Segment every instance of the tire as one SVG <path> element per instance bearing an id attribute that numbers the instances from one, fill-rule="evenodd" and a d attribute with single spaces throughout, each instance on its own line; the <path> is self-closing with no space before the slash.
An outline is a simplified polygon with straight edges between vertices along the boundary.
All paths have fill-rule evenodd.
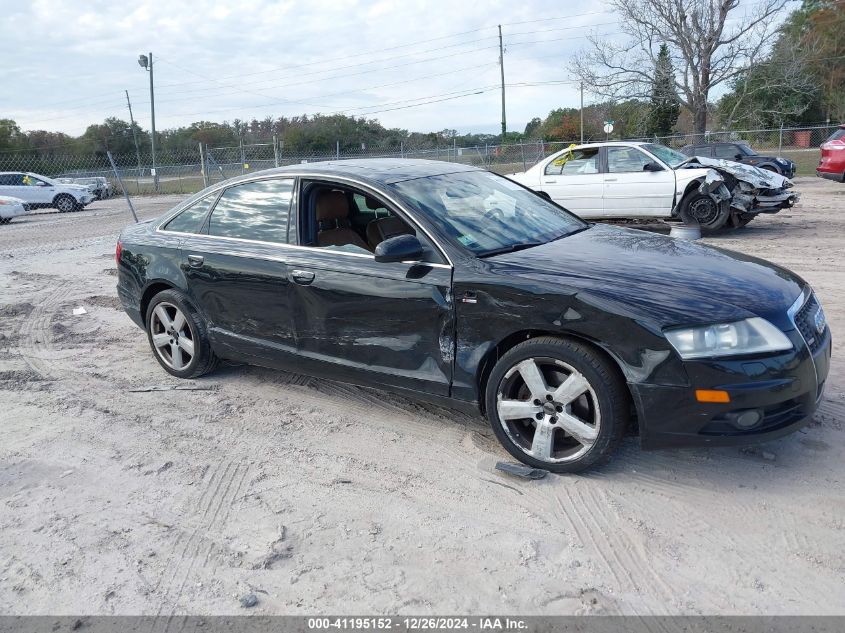
<path id="1" fill-rule="evenodd" d="M 54 200 L 54 206 L 59 212 L 64 213 L 70 212 L 76 210 L 77 202 L 71 195 L 65 194 L 59 194 Z"/>
<path id="2" fill-rule="evenodd" d="M 218 360 L 211 348 L 205 322 L 199 314 L 188 302 L 181 292 L 174 290 L 166 290 L 155 295 L 149 304 L 145 318 L 146 329 L 150 346 L 154 356 L 161 366 L 170 374 L 180 378 L 197 378 L 217 368 Z"/>
<path id="3" fill-rule="evenodd" d="M 728 220 L 730 215 L 730 209 L 725 205 L 720 205 L 708 195 L 694 192 L 689 194 L 682 200 L 679 215 L 686 222 L 697 222 L 702 228 L 712 231 L 722 228 Z"/>
<path id="4" fill-rule="evenodd" d="M 10 223 L 11 222 L 11 218 L 0 218 L 0 225 L 5 225 Z"/>
<path id="5" fill-rule="evenodd" d="M 487 383 L 485 393 L 486 414 L 497 437 L 506 450 L 517 459 L 530 466 L 558 473 L 580 472 L 601 463 L 610 457 L 622 439 L 629 417 L 629 395 L 624 382 L 611 362 L 588 346 L 571 340 L 552 337 L 541 337 L 521 343 L 504 354 L 494 367 Z M 537 438 L 537 428 L 543 428 L 545 433 Z M 569 385 L 568 391 L 560 391 L 564 385 Z"/>

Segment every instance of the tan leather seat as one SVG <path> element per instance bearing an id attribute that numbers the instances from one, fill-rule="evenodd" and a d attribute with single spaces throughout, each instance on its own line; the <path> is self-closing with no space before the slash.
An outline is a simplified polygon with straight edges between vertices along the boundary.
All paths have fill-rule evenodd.
<path id="1" fill-rule="evenodd" d="M 395 216 L 391 216 L 373 220 L 367 224 L 366 233 L 370 248 L 374 250 L 377 245 L 388 238 L 406 234 L 413 235 L 414 231 L 408 227 L 406 223 L 401 219 Z"/>
<path id="2" fill-rule="evenodd" d="M 349 207 L 346 195 L 340 191 L 324 189 L 318 192 L 316 202 L 317 242 L 319 246 L 335 246 L 354 245 L 366 250 L 370 250 L 360 236 L 350 228 L 349 219 Z"/>

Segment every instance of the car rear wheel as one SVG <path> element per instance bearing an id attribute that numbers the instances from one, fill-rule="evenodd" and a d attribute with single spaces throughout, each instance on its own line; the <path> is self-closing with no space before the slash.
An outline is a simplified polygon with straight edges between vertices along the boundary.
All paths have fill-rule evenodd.
<path id="1" fill-rule="evenodd" d="M 75 210 L 77 206 L 77 202 L 72 196 L 65 194 L 61 194 L 55 198 L 54 205 L 59 212 L 65 213 L 70 212 Z"/>
<path id="2" fill-rule="evenodd" d="M 3 225 L 8 224 L 11 222 L 11 218 L 0 218 L 0 225 Z"/>
<path id="3" fill-rule="evenodd" d="M 147 311 L 146 322 L 149 342 L 156 359 L 162 367 L 172 375 L 182 378 L 195 378 L 211 371 L 216 367 L 218 361 L 212 350 L 208 339 L 206 326 L 200 315 L 186 300 L 183 294 L 174 290 L 167 290 L 156 295 L 151 301 Z"/>
<path id="4" fill-rule="evenodd" d="M 527 341 L 509 350 L 495 366 L 488 380 L 485 399 L 487 416 L 497 437 L 510 454 L 526 464 L 554 472 L 580 472 L 608 458 L 622 439 L 628 417 L 628 396 L 624 383 L 608 360 L 590 348 L 574 341 L 552 337 L 543 337 Z"/>

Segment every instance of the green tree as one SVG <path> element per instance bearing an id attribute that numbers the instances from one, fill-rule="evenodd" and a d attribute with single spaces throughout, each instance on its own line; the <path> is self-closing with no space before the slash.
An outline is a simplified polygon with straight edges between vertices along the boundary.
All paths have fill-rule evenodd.
<path id="1" fill-rule="evenodd" d="M 649 112 L 646 121 L 646 132 L 648 136 L 663 137 L 671 135 L 680 113 L 680 103 L 675 86 L 674 70 L 668 46 L 664 43 L 660 48 L 655 64 L 652 86 Z"/>

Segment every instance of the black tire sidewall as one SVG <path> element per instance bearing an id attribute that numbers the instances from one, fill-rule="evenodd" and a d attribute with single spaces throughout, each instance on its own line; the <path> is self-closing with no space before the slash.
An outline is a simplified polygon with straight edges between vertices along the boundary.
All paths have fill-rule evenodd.
<path id="1" fill-rule="evenodd" d="M 620 442 L 627 423 L 627 392 L 617 373 L 607 360 L 588 347 L 567 339 L 545 337 L 517 345 L 503 355 L 490 374 L 485 391 L 485 412 L 494 432 L 506 450 L 517 459 L 531 466 L 558 473 L 579 472 L 605 461 Z M 599 434 L 592 448 L 583 455 L 571 462 L 553 463 L 541 461 L 527 454 L 509 438 L 499 419 L 497 411 L 497 397 L 500 384 L 506 373 L 518 362 L 532 357 L 547 357 L 563 361 L 583 374 L 594 390 L 601 415 Z"/>
<path id="2" fill-rule="evenodd" d="M 206 373 L 212 364 L 213 356 L 207 334 L 207 328 L 202 318 L 186 299 L 181 292 L 174 290 L 166 290 L 155 295 L 149 304 L 145 316 L 145 328 L 152 353 L 158 363 L 171 375 L 181 378 L 192 378 Z M 154 309 L 163 301 L 175 305 L 183 314 L 189 322 L 194 338 L 194 356 L 185 368 L 181 370 L 177 370 L 167 365 L 159 355 L 153 343 L 150 321 Z"/>
<path id="3" fill-rule="evenodd" d="M 688 219 L 693 222 L 697 222 L 701 228 L 710 231 L 715 231 L 725 226 L 729 219 L 730 215 L 730 209 L 722 209 L 719 213 L 716 223 L 706 224 L 701 223 L 691 214 L 690 209 L 691 205 L 697 200 L 701 198 L 706 198 L 713 204 L 718 206 L 718 203 L 712 199 L 709 195 L 695 192 L 687 195 L 682 202 L 680 215 L 685 221 Z"/>

